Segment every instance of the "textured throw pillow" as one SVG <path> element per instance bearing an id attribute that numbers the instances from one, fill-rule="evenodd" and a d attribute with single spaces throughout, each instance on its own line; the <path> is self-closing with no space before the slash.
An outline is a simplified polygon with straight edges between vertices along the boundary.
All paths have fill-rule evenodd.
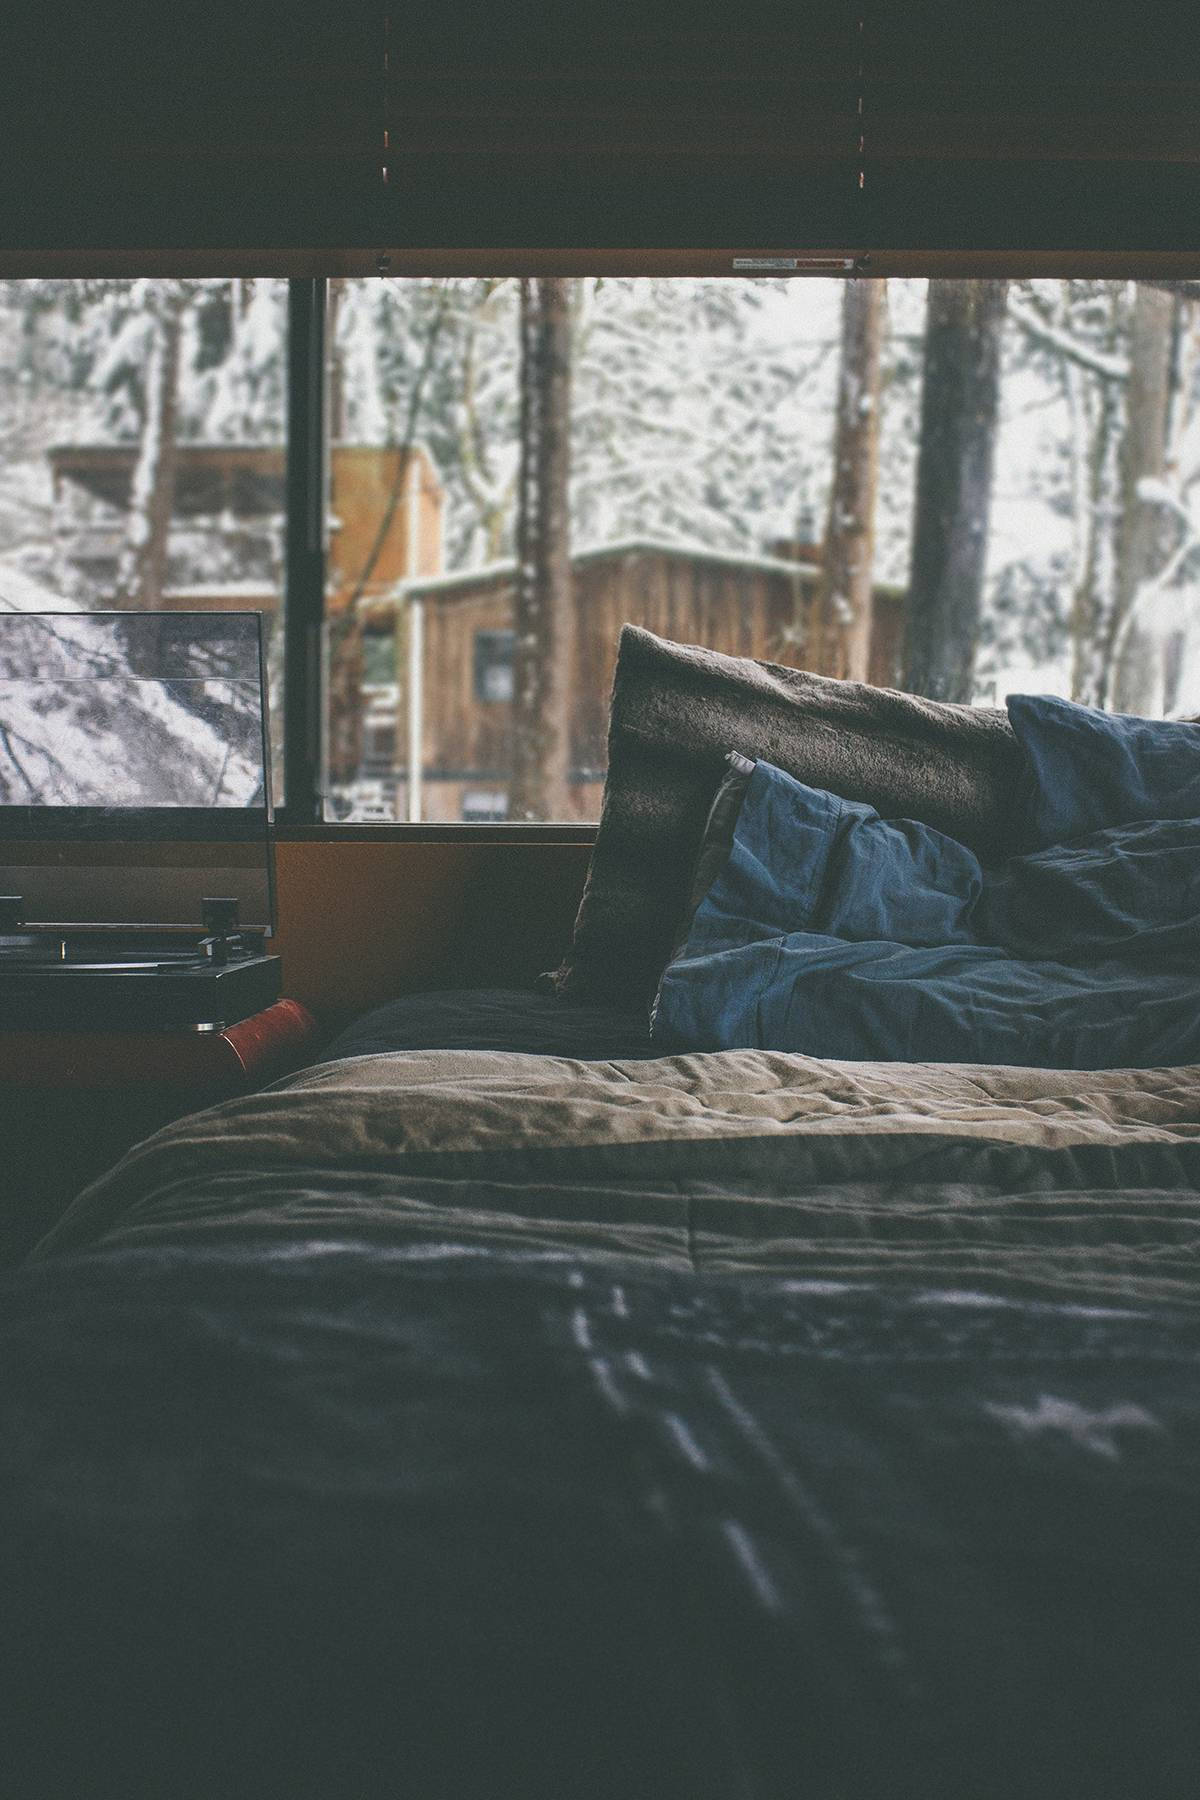
<path id="1" fill-rule="evenodd" d="M 1022 756 L 1002 711 L 946 704 L 667 641 L 628 625 L 620 639 L 611 706 L 606 787 L 600 825 L 570 952 L 550 980 L 564 996 L 600 996 L 615 1004 L 648 1002 L 668 957 L 685 907 L 708 812 L 726 769 L 726 752 L 767 760 L 804 782 L 874 806 L 885 815 L 917 818 L 960 839 L 985 857 L 1002 857 L 1017 848 L 1010 809 L 1022 768 Z"/>
<path id="2" fill-rule="evenodd" d="M 1111 714 L 1049 696 L 1013 695 L 1007 703 L 1012 728 L 1028 760 L 1028 805 L 1038 846 L 1064 843 L 1106 827 L 1152 819 L 1200 818 L 1200 726 L 1193 722 L 1159 721 L 1131 715 Z"/>

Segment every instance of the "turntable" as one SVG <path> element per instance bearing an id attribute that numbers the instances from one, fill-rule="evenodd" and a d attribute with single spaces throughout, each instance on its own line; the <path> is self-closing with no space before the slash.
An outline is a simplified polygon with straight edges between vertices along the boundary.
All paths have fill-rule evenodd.
<path id="1" fill-rule="evenodd" d="M 8 1029 L 220 1029 L 271 1005 L 281 992 L 279 959 L 265 951 L 274 923 L 270 772 L 261 616 L 247 613 L 60 613 L 0 613 L 0 1027 Z"/>

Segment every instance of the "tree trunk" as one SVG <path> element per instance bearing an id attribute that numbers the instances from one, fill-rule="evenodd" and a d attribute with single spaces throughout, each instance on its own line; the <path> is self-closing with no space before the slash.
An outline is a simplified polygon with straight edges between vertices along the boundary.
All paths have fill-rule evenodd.
<path id="1" fill-rule="evenodd" d="M 327 284 L 325 333 L 327 349 L 327 435 L 330 443 L 341 443 L 346 436 L 347 410 L 344 348 L 339 333 L 339 323 L 346 285 L 346 278 L 330 278 Z"/>
<path id="2" fill-rule="evenodd" d="M 145 407 L 140 447 L 133 474 L 125 540 L 119 557 L 114 602 L 118 608 L 153 610 L 161 606 L 167 577 L 169 534 L 174 502 L 177 459 L 176 431 L 180 350 L 187 295 L 181 284 L 171 282 L 160 294 L 156 308 L 154 332 L 147 365 Z"/>
<path id="3" fill-rule="evenodd" d="M 813 609 L 814 667 L 818 672 L 859 681 L 867 680 L 870 647 L 875 508 L 879 449 L 880 367 L 884 317 L 885 282 L 878 279 L 850 279 L 844 286 L 837 407 L 833 448 L 834 468 L 821 568 Z"/>
<path id="4" fill-rule="evenodd" d="M 1106 589 L 1111 589 L 1112 541 L 1111 505 L 1113 452 L 1124 400 L 1124 383 L 1103 380 L 1094 405 L 1094 421 L 1086 453 L 1086 470 L 1075 498 L 1076 528 L 1084 538 L 1084 553 L 1073 584 L 1070 618 L 1071 648 L 1071 699 L 1084 704 L 1097 704 L 1103 651 L 1100 623 L 1107 609 Z M 1108 322 L 1106 354 L 1117 357 L 1121 334 L 1121 283 L 1107 283 Z M 1081 382 L 1080 371 L 1063 358 L 1068 381 Z"/>
<path id="5" fill-rule="evenodd" d="M 929 284 L 912 556 L 905 638 L 904 688 L 945 701 L 969 702 L 981 610 L 998 410 L 1000 355 L 1007 282 L 982 280 L 942 280 Z"/>
<path id="6" fill-rule="evenodd" d="M 1145 711 L 1157 684 L 1149 640 L 1134 621 L 1126 623 L 1140 587 L 1157 571 L 1167 549 L 1162 508 L 1139 499 L 1138 484 L 1144 478 L 1161 478 L 1165 468 L 1175 296 L 1137 284 L 1130 338 L 1130 372 L 1127 386 L 1125 427 L 1119 454 L 1119 492 L 1120 516 L 1116 540 L 1114 600 L 1108 637 L 1109 656 L 1100 698 L 1122 712 Z"/>
<path id="7" fill-rule="evenodd" d="M 521 360 L 520 455 L 517 526 L 517 568 L 514 609 L 515 638 L 512 757 L 509 817 L 519 820 L 563 819 L 573 816 L 569 789 L 571 676 L 573 628 L 569 530 L 570 329 L 570 282 L 562 277 L 522 280 L 520 314 Z"/>
<path id="8" fill-rule="evenodd" d="M 327 731 L 326 746 L 326 775 L 332 788 L 345 788 L 357 778 L 363 757 L 364 711 L 362 689 L 364 674 L 362 629 L 356 610 L 347 608 L 328 618 L 326 630 Z"/>

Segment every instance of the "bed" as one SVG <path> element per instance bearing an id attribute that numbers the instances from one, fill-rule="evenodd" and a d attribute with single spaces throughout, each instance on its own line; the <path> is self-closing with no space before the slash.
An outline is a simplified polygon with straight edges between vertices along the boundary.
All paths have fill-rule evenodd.
<path id="1" fill-rule="evenodd" d="M 4 1294 L 6 1761 L 24 1793 L 585 1795 L 1182 1794 L 1195 1773 L 1200 1642 L 1200 1326 L 1194 1274 L 1200 1159 L 1196 1070 L 1108 1072 L 1032 1081 L 1029 1071 L 828 1064 L 752 1050 L 658 1059 L 630 1015 L 589 1008 L 568 1056 L 562 1008 L 542 995 L 412 999 L 363 1020 L 319 1066 L 158 1133 L 80 1201 Z"/>
<path id="2" fill-rule="evenodd" d="M 589 1797 L 693 1800 L 1178 1795 L 1193 1791 L 1200 1752 L 1200 1067 L 1039 1070 L 1005 1063 L 846 1060 L 752 1046 L 664 1052 L 637 997 L 489 991 L 402 998 L 358 1021 L 308 1070 L 158 1132 L 79 1199 L 29 1261 L 2 1283 L 4 1787 L 21 1795 Z M 601 938 L 629 900 L 594 886 L 590 917 Z"/>

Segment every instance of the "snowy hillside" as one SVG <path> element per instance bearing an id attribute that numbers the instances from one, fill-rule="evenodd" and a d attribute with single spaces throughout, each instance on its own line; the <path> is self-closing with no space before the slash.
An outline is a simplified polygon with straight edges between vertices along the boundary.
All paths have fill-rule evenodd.
<path id="1" fill-rule="evenodd" d="M 80 612 L 60 616 L 10 611 L 0 613 L 0 803 L 10 805 L 157 807 L 245 807 L 263 804 L 258 681 L 207 675 L 201 665 L 177 678 L 157 680 L 130 674 L 120 628 Z M 135 627 L 157 623 L 143 617 L 132 622 Z M 181 666 L 178 653 L 172 659 L 172 675 Z"/>

